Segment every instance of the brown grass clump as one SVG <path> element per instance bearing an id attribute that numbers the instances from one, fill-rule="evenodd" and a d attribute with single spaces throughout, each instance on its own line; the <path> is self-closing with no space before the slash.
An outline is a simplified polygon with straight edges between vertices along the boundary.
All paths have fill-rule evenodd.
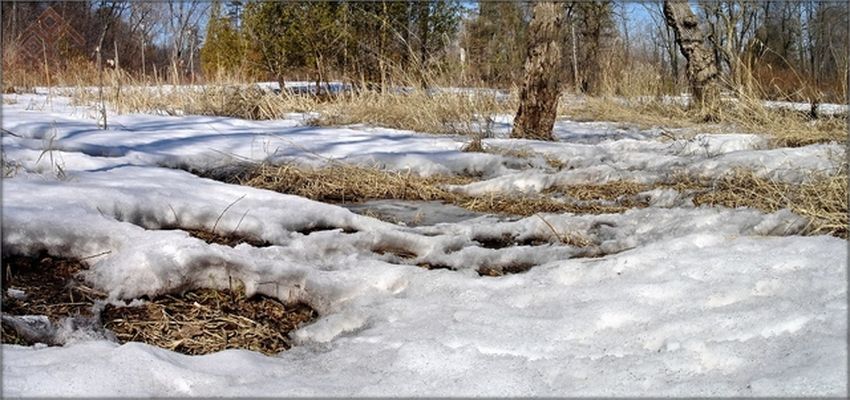
<path id="1" fill-rule="evenodd" d="M 701 132 L 732 133 L 744 132 L 771 135 L 776 146 L 798 147 L 816 143 L 835 142 L 842 143 L 847 140 L 847 116 L 822 116 L 813 120 L 808 113 L 767 107 L 761 99 L 744 96 L 738 98 L 725 100 L 719 113 L 713 121 L 705 121 L 705 116 L 698 110 L 653 98 L 633 99 L 589 98 L 582 102 L 575 102 L 561 105 L 559 115 L 582 121 L 611 121 L 632 124 L 644 129 L 662 126 L 666 128 L 699 128 Z"/>
<path id="2" fill-rule="evenodd" d="M 142 342 L 185 354 L 197 355 L 238 348 L 261 352 L 270 356 L 293 346 L 286 334 L 317 317 L 315 311 L 305 304 L 287 306 L 275 299 L 260 295 L 247 298 L 241 290 L 200 289 L 188 292 L 181 296 L 169 295 L 160 296 L 141 306 L 131 307 L 116 307 L 109 304 L 103 311 L 104 327 L 112 331 L 121 342 Z"/>
<path id="3" fill-rule="evenodd" d="M 245 243 L 255 247 L 269 247 L 271 244 L 265 241 L 254 238 L 232 234 L 216 233 L 204 230 L 192 229 L 182 229 L 190 234 L 190 236 L 203 240 L 207 243 L 213 243 L 233 247 Z"/>
<path id="4" fill-rule="evenodd" d="M 605 200 L 616 200 L 624 197 L 636 195 L 640 193 L 651 189 L 650 185 L 629 181 L 613 181 L 600 184 L 591 184 L 571 185 L 555 188 L 558 190 L 577 199 L 589 201 L 604 199 Z"/>
<path id="5" fill-rule="evenodd" d="M 604 205 L 594 202 L 576 203 L 553 198 L 545 195 L 535 196 L 519 196 L 491 195 L 478 197 L 463 197 L 458 200 L 457 205 L 470 210 L 479 212 L 527 216 L 539 213 L 571 213 L 582 214 L 586 213 L 593 214 L 618 213 L 626 211 L 629 207 L 614 205 Z"/>
<path id="6" fill-rule="evenodd" d="M 215 172 L 203 174 L 215 179 L 304 197 L 319 201 L 345 203 L 380 199 L 438 201 L 444 201 L 473 211 L 526 216 L 538 213 L 619 213 L 633 207 L 643 207 L 645 204 L 627 195 L 620 198 L 601 198 L 613 204 L 604 204 L 583 194 L 586 201 L 574 202 L 553 198 L 552 192 L 537 196 L 496 195 L 474 197 L 451 192 L 444 185 L 459 185 L 471 183 L 472 179 L 467 177 L 447 176 L 421 177 L 408 173 L 402 173 L 340 163 L 336 163 L 330 166 L 316 169 L 302 168 L 288 164 L 277 166 L 261 165 L 237 171 L 229 171 L 231 177 Z M 598 189 L 597 193 L 610 192 L 617 189 L 629 188 L 628 195 L 636 190 L 634 184 L 614 183 Z M 571 187 L 567 189 L 578 195 L 592 190 L 593 185 Z"/>
<path id="7" fill-rule="evenodd" d="M 848 239 L 848 178 L 845 166 L 838 173 L 830 174 L 817 173 L 801 184 L 789 184 L 758 176 L 750 171 L 736 171 L 713 182 L 709 190 L 699 191 L 694 198 L 694 203 L 698 205 L 717 205 L 729 207 L 749 207 L 771 212 L 786 208 L 810 220 L 807 230 L 810 234 L 827 234 Z"/>
<path id="8" fill-rule="evenodd" d="M 477 269 L 478 276 L 487 277 L 500 277 L 506 275 L 526 272 L 535 266 L 535 264 L 522 262 L 514 262 L 500 267 L 492 266 L 483 266 Z"/>
<path id="9" fill-rule="evenodd" d="M 501 100 L 491 94 L 476 94 L 445 92 L 434 93 L 419 89 L 377 92 L 373 90 L 350 90 L 342 93 L 317 95 L 292 93 L 287 90 L 277 93 L 249 85 L 223 82 L 213 83 L 202 86 L 168 87 L 162 85 L 146 86 L 140 82 L 135 83 L 128 78 L 112 78 L 105 89 L 105 100 L 117 113 L 164 113 L 170 115 L 201 115 L 224 116 L 255 120 L 279 119 L 292 112 L 303 113 L 313 112 L 320 114 L 309 121 L 312 125 L 328 126 L 364 123 L 383 127 L 433 133 L 456 134 L 477 134 L 486 129 L 478 122 L 484 116 L 499 112 L 513 113 L 514 108 L 512 101 Z M 99 101 L 97 91 L 80 87 L 73 93 L 76 104 L 93 104 Z"/>
<path id="10" fill-rule="evenodd" d="M 340 96 L 339 100 L 326 103 L 315 110 L 322 114 L 312 122 L 318 125 L 341 125 L 363 123 L 391 128 L 433 133 L 458 134 L 481 134 L 486 128 L 479 126 L 480 118 L 496 113 L 513 113 L 515 109 L 512 101 L 501 101 L 492 95 L 484 94 L 450 93 L 432 93 L 417 89 L 405 93 L 397 92 L 382 92 L 365 91 L 351 95 Z"/>
<path id="11" fill-rule="evenodd" d="M 843 143 L 847 141 L 847 116 L 822 116 L 814 119 L 807 113 L 793 110 L 775 109 L 768 108 L 758 99 L 745 98 L 730 105 L 722 115 L 722 119 L 733 126 L 752 133 L 762 133 L 771 135 L 776 146 L 791 147 L 798 147 L 818 143 L 838 142 Z"/>
<path id="12" fill-rule="evenodd" d="M 468 142 L 461 147 L 460 151 L 465 152 L 474 152 L 483 153 L 487 150 L 484 146 L 482 140 L 480 136 L 477 136 L 473 138 Z"/>
<path id="13" fill-rule="evenodd" d="M 681 128 L 689 128 L 701 125 L 694 120 L 694 115 L 682 106 L 657 99 L 635 100 L 627 100 L 604 97 L 588 98 L 583 101 L 566 102 L 559 103 L 558 117 L 567 117 L 574 120 L 587 122 L 594 121 L 607 121 L 620 122 L 635 125 L 642 129 L 647 129 L 661 126 L 672 129 Z"/>
<path id="14" fill-rule="evenodd" d="M 444 176 L 422 177 L 409 173 L 396 172 L 338 163 L 319 169 L 299 168 L 289 164 L 280 166 L 260 165 L 240 184 L 301 196 L 320 201 L 337 202 L 358 202 L 375 199 L 420 200 L 452 200 L 457 196 L 440 187 L 445 184 L 463 184 L 471 182 L 470 178 Z"/>
<path id="15" fill-rule="evenodd" d="M 746 206 L 769 212 L 787 208 L 812 220 L 811 233 L 823 233 L 847 237 L 847 173 L 845 169 L 834 175 L 815 174 L 803 184 L 790 184 L 773 181 L 743 170 L 715 179 L 696 180 L 685 176 L 676 176 L 665 182 L 648 184 L 626 181 L 556 187 L 538 196 L 500 195 L 468 196 L 448 191 L 445 186 L 471 183 L 471 178 L 445 176 L 425 178 L 410 174 L 344 164 L 335 164 L 328 167 L 316 169 L 305 169 L 290 165 L 275 166 L 263 165 L 236 174 L 238 183 L 328 202 L 357 202 L 379 199 L 442 201 L 478 212 L 526 216 L 542 213 L 561 213 L 590 214 L 621 213 L 633 208 L 649 207 L 648 201 L 637 194 L 656 188 L 671 188 L 683 192 L 694 193 L 695 204 L 718 205 L 732 207 Z M 566 199 L 560 198 L 559 194 L 567 195 Z"/>
<path id="16" fill-rule="evenodd" d="M 12 327 L 8 325 L 3 321 L 0 325 L 0 343 L 7 344 L 19 345 L 24 346 L 30 346 L 34 344 L 33 341 L 25 337 L 20 334 Z"/>

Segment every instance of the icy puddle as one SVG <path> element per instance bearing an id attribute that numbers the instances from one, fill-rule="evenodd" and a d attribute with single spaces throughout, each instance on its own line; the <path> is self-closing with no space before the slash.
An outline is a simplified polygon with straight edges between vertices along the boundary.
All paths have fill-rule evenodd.
<path id="1" fill-rule="evenodd" d="M 472 211 L 453 205 L 435 201 L 413 201 L 391 200 L 374 200 L 361 203 L 340 204 L 341 206 L 359 214 L 406 226 L 426 226 L 444 223 L 456 223 L 482 216 L 487 214 Z"/>

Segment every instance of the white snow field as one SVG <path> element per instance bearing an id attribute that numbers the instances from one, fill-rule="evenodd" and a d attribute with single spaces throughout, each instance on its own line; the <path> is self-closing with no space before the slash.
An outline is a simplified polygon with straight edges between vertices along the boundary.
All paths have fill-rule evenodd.
<path id="1" fill-rule="evenodd" d="M 801 236 L 806 220 L 786 210 L 770 214 L 747 208 L 698 207 L 674 191 L 651 190 L 652 207 L 602 215 L 551 214 L 520 219 L 470 213 L 422 202 L 426 217 L 416 226 L 399 225 L 356 214 L 345 207 L 207 179 L 188 172 L 249 160 L 321 165 L 332 159 L 422 174 L 467 174 L 481 176 L 481 181 L 452 189 L 470 194 L 537 192 L 556 184 L 597 183 L 623 179 L 652 182 L 674 172 L 711 177 L 742 166 L 779 180 L 798 181 L 813 171 L 835 170 L 845 153 L 840 144 L 821 144 L 798 148 L 774 148 L 761 136 L 705 134 L 673 140 L 664 131 L 623 128 L 611 123 L 557 122 L 557 143 L 505 139 L 511 118 L 496 119 L 494 135 L 485 145 L 536 152 L 530 158 L 458 151 L 468 139 L 363 126 L 306 127 L 303 115 L 273 122 L 197 116 L 111 115 L 109 130 L 99 130 L 91 108 L 72 106 L 68 98 L 42 95 L 4 95 L 2 140 L 4 168 L 2 215 L 4 252 L 30 254 L 43 249 L 56 256 L 86 260 L 86 281 L 110 294 L 110 302 L 203 287 L 226 287 L 232 277 L 245 283 L 246 291 L 309 303 L 320 317 L 291 334 L 297 346 L 274 357 L 239 349 L 192 357 L 140 343 L 119 344 L 86 327 L 60 329 L 62 347 L 2 345 L 3 396 L 802 396 L 847 396 L 847 241 L 831 236 Z M 215 245 L 165 227 L 208 228 L 214 225 L 273 243 L 268 247 Z M 535 244 L 529 239 L 550 237 L 552 230 L 582 234 L 597 243 L 595 254 L 564 244 Z M 478 276 L 477 267 L 505 268 L 514 262 L 534 266 L 526 272 L 495 277 Z M 405 249 L 417 255 L 412 261 L 372 251 L 379 246 Z M 499 248 L 483 244 L 505 234 L 520 244 Z M 417 212 L 415 204 L 383 204 L 401 214 Z M 452 269 L 425 270 L 416 263 L 448 266 Z M 564 162 L 562 170 L 549 167 L 546 157 Z"/>

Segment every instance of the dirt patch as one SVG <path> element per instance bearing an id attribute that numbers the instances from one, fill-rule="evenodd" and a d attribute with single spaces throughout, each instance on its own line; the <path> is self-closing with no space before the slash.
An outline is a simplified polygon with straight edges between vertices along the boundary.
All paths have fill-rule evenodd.
<path id="1" fill-rule="evenodd" d="M 120 342 L 142 342 L 185 354 L 194 355 L 206 354 L 228 349 L 245 349 L 272 355 L 288 349 L 292 346 L 288 333 L 318 317 L 316 311 L 302 303 L 289 306 L 271 297 L 257 295 L 247 298 L 241 290 L 198 289 L 179 295 L 165 295 L 157 297 L 140 306 L 126 307 L 106 306 L 102 314 L 103 327 L 112 331 Z"/>
<path id="2" fill-rule="evenodd" d="M 34 344 L 32 340 L 23 336 L 16 331 L 12 326 L 8 324 L 4 321 L 0 326 L 0 343 L 7 344 L 19 345 L 24 346 L 30 346 Z"/>
<path id="3" fill-rule="evenodd" d="M 440 269 L 445 270 L 454 270 L 454 268 L 448 265 L 444 264 L 434 263 L 435 264 L 423 262 L 417 264 L 418 267 L 423 268 L 429 270 L 436 270 Z"/>
<path id="4" fill-rule="evenodd" d="M 95 300 L 104 298 L 105 294 L 87 286 L 77 273 L 86 269 L 85 265 L 76 260 L 54 257 L 44 254 L 34 256 L 12 256 L 3 258 L 3 313 L 10 315 L 45 315 L 55 322 L 65 317 L 79 314 L 91 316 L 91 307 Z M 19 295 L 10 295 L 10 289 L 15 293 L 24 292 Z"/>
<path id="5" fill-rule="evenodd" d="M 193 229 L 181 229 L 189 233 L 190 236 L 200 239 L 208 243 L 213 243 L 233 247 L 245 243 L 255 247 L 270 247 L 272 244 L 266 241 L 250 237 L 233 234 L 221 234 L 203 230 Z"/>
<path id="6" fill-rule="evenodd" d="M 91 317 L 93 304 L 96 300 L 104 298 L 105 294 L 88 286 L 78 274 L 87 267 L 79 261 L 71 259 L 55 257 L 43 253 L 33 256 L 9 256 L 2 259 L 3 268 L 2 277 L 3 286 L 2 299 L 2 315 L 7 316 L 45 316 L 55 325 L 65 318 L 78 316 Z M 52 342 L 41 332 L 19 331 L 4 320 L 2 327 L 2 343 L 31 345 L 37 342 Z"/>
<path id="7" fill-rule="evenodd" d="M 327 225 L 320 224 L 303 228 L 302 228 L 295 231 L 299 233 L 305 235 L 309 235 L 316 232 L 331 231 L 336 230 L 340 230 L 344 233 L 349 234 L 353 234 L 359 232 L 359 231 L 350 227 L 339 227 Z"/>
<path id="8" fill-rule="evenodd" d="M 506 275 L 526 272 L 535 266 L 534 264 L 525 262 L 513 262 L 503 266 L 486 266 L 480 267 L 477 271 L 480 276 L 497 277 Z"/>
<path id="9" fill-rule="evenodd" d="M 550 240 L 547 238 L 536 237 L 536 236 L 526 238 L 522 240 L 518 240 L 512 235 L 508 233 L 504 233 L 499 236 L 477 236 L 472 239 L 479 244 L 480 247 L 490 249 L 499 249 L 520 246 L 541 246 L 551 244 Z"/>
<path id="10" fill-rule="evenodd" d="M 380 245 L 372 248 L 372 252 L 380 255 L 384 255 L 389 254 L 399 258 L 407 260 L 414 259 L 418 256 L 416 253 L 410 250 L 397 246 Z"/>

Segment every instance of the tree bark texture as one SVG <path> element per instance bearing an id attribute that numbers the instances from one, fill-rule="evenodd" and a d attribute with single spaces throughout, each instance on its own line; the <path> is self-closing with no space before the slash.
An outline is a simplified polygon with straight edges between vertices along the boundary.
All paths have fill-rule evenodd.
<path id="1" fill-rule="evenodd" d="M 561 56 L 560 33 L 563 14 L 563 3 L 539 2 L 534 5 L 532 19 L 529 26 L 529 45 L 524 67 L 524 76 L 520 96 L 520 104 L 514 122 L 511 137 L 544 140 L 553 140 L 552 131 L 556 116 L 557 104 L 560 93 Z"/>
<path id="2" fill-rule="evenodd" d="M 699 27 L 699 21 L 693 13 L 687 0 L 664 0 L 664 13 L 667 24 L 673 29 L 677 44 L 687 63 L 686 71 L 696 105 L 702 109 L 709 112 L 709 117 L 713 114 L 719 99 L 719 88 L 718 84 L 719 74 L 712 53 L 705 45 L 705 37 Z"/>

